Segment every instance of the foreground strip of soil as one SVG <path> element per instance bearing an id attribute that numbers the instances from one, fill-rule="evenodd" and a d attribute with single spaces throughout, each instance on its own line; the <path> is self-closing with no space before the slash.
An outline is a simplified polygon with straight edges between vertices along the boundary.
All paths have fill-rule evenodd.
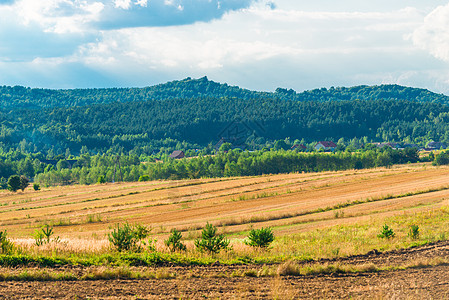
<path id="1" fill-rule="evenodd" d="M 344 299 L 350 298 L 359 299 L 382 299 L 386 298 L 405 299 L 449 299 L 449 264 L 445 263 L 449 258 L 449 242 L 445 241 L 420 247 L 381 253 L 374 251 L 367 254 L 345 258 L 304 263 L 294 262 L 300 267 L 306 266 L 345 265 L 360 266 L 368 264 L 375 265 L 378 270 L 382 268 L 388 271 L 345 272 L 319 273 L 315 275 L 288 276 L 279 276 L 282 265 L 257 266 L 253 265 L 222 265 L 182 267 L 182 266 L 143 268 L 118 267 L 114 268 L 69 266 L 56 268 L 1 268 L 0 273 L 6 281 L 0 281 L 0 299 L 41 299 L 46 298 L 69 299 L 203 299 L 207 298 L 220 299 L 302 299 L 321 298 Z M 133 274 L 147 274 L 139 279 L 122 279 Z M 6 274 L 19 276 L 14 280 L 7 280 Z M 387 269 L 406 265 L 408 269 Z M 430 262 L 438 260 L 442 263 L 434 265 Z"/>
<path id="2" fill-rule="evenodd" d="M 4 299 L 42 299 L 46 298 L 65 299 L 210 299 L 344 299 L 352 298 L 357 299 L 447 299 L 449 295 L 449 266 L 443 265 L 429 268 L 363 274 L 345 275 L 305 276 L 222 278 L 197 278 L 162 280 L 105 280 L 89 281 L 33 282 L 0 282 L 0 297 Z"/>

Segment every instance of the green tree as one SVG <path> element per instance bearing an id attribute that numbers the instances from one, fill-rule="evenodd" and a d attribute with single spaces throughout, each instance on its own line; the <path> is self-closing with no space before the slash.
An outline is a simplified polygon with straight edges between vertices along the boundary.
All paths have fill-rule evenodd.
<path id="1" fill-rule="evenodd" d="M 274 149 L 277 150 L 286 150 L 290 148 L 288 144 L 283 140 L 277 140 L 274 145 Z"/>
<path id="2" fill-rule="evenodd" d="M 97 183 L 102 184 L 106 183 L 106 181 L 105 176 L 102 175 L 97 178 Z"/>
<path id="3" fill-rule="evenodd" d="M 172 251 L 170 252 L 180 251 L 184 251 L 186 250 L 186 246 L 181 242 L 182 234 L 177 230 L 172 228 L 171 233 L 168 239 L 164 241 L 165 245 Z"/>
<path id="4" fill-rule="evenodd" d="M 20 185 L 19 187 L 23 192 L 25 188 L 28 187 L 29 183 L 29 181 L 27 177 L 22 175 L 21 177 L 20 175 Z"/>
<path id="5" fill-rule="evenodd" d="M 224 143 L 220 146 L 219 151 L 223 152 L 226 152 L 232 149 L 232 147 L 231 143 Z"/>
<path id="6" fill-rule="evenodd" d="M 253 247 L 266 248 L 274 241 L 274 235 L 271 228 L 270 227 L 264 228 L 263 227 L 259 229 L 251 229 L 250 234 L 249 232 L 248 239 L 250 241 L 245 241 L 245 245 L 246 244 Z"/>
<path id="7" fill-rule="evenodd" d="M 7 183 L 8 189 L 9 190 L 15 192 L 19 189 L 20 189 L 21 185 L 21 180 L 20 176 L 16 175 L 11 175 L 13 176 L 10 176 Z"/>
<path id="8" fill-rule="evenodd" d="M 202 235 L 201 239 L 198 239 L 194 241 L 195 246 L 201 251 L 205 250 L 211 253 L 216 253 L 220 252 L 220 250 L 228 248 L 230 241 L 223 236 L 225 235 L 217 235 L 217 228 L 211 224 L 207 223 L 205 227 L 202 231 Z"/>

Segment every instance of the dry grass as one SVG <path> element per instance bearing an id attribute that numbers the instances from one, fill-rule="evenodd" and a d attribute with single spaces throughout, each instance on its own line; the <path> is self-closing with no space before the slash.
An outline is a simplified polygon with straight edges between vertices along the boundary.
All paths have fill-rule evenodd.
<path id="1" fill-rule="evenodd" d="M 0 192 L 0 229 L 6 229 L 10 237 L 17 238 L 17 245 L 32 248 L 33 240 L 27 240 L 37 228 L 45 224 L 52 224 L 56 235 L 61 236 L 61 243 L 46 246 L 48 251 L 53 247 L 63 251 L 102 252 L 107 246 L 107 233 L 114 224 L 126 222 L 147 224 L 153 228 L 152 235 L 158 239 L 158 248 L 164 250 L 163 241 L 173 227 L 181 230 L 189 248 L 194 249 L 190 241 L 199 236 L 201 229 L 207 221 L 220 227 L 220 231 L 232 236 L 235 253 L 252 252 L 240 242 L 253 224 L 255 228 L 271 226 L 279 240 L 274 245 L 273 252 L 280 253 L 287 251 L 298 252 L 304 239 L 321 256 L 343 255 L 369 247 L 347 243 L 335 243 L 333 248 L 321 239 L 321 244 L 309 238 L 330 228 L 359 224 L 357 229 L 344 233 L 358 241 L 359 235 L 354 230 L 375 236 L 379 225 L 371 226 L 374 220 L 383 220 L 397 216 L 417 214 L 439 210 L 449 198 L 447 183 L 449 167 L 433 167 L 428 164 L 416 164 L 366 170 L 316 173 L 286 174 L 254 177 L 145 182 L 47 188 L 40 191 L 26 190 L 22 193 Z M 283 243 L 282 236 L 294 236 L 292 247 Z M 372 231 L 361 229 L 373 227 Z M 325 250 L 316 250 L 321 246 Z"/>

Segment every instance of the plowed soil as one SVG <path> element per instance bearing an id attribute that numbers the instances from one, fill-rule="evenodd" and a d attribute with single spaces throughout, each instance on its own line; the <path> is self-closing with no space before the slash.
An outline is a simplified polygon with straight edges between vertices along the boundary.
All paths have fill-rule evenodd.
<path id="1" fill-rule="evenodd" d="M 130 280 L 106 280 L 45 282 L 33 281 L 12 281 L 0 282 L 0 298 L 5 299 L 349 299 L 449 299 L 449 265 L 442 264 L 437 266 L 413 268 L 402 270 L 352 274 L 334 274 L 309 276 L 233 277 L 229 275 L 236 271 L 255 270 L 263 268 L 276 268 L 276 265 L 266 266 L 247 265 L 243 266 L 228 266 L 218 265 L 203 267 L 163 267 L 177 275 L 174 279 Z M 373 263 L 379 266 L 398 266 L 431 259 L 449 257 L 449 242 L 445 241 L 417 248 L 380 253 L 373 251 L 369 254 L 331 260 L 346 264 L 362 264 Z M 329 260 L 322 260 L 313 263 L 326 264 Z M 72 271 L 83 272 L 81 268 Z M 53 269 L 56 273 L 62 270 Z"/>

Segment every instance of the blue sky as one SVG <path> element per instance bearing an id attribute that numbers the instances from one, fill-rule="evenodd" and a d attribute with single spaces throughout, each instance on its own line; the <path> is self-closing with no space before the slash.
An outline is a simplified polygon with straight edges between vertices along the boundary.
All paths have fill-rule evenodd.
<path id="1" fill-rule="evenodd" d="M 146 86 L 189 77 L 196 78 L 206 76 L 213 80 L 256 90 L 272 91 L 279 87 L 292 88 L 298 91 L 323 87 L 390 83 L 427 88 L 433 91 L 449 94 L 449 1 L 355 0 L 169 0 L 0 0 L 0 85 L 18 85 L 49 88 L 114 87 Z"/>

